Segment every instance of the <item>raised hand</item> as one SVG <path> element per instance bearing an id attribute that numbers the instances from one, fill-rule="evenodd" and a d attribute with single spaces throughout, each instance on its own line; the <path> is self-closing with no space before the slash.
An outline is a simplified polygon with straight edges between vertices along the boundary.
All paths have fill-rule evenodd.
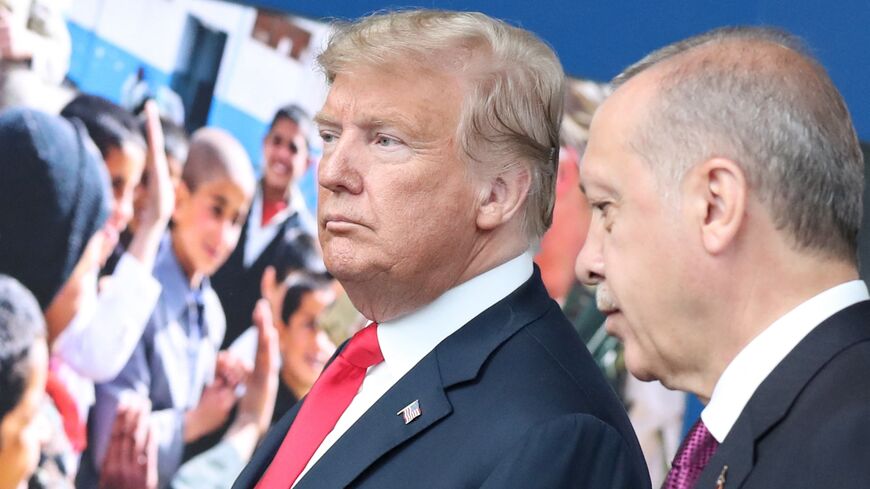
<path id="1" fill-rule="evenodd" d="M 175 190 L 170 175 L 164 147 L 164 138 L 157 106 L 153 100 L 148 100 L 144 107 L 146 134 L 148 146 L 143 184 L 145 193 L 144 204 L 137 209 L 137 227 L 128 252 L 149 269 L 153 264 L 161 238 L 173 213 L 175 202 Z"/>

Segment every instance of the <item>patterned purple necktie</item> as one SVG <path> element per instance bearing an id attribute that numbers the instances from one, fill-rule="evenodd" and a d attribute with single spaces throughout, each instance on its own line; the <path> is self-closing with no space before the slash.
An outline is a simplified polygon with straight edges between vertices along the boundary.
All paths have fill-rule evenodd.
<path id="1" fill-rule="evenodd" d="M 674 459 L 671 468 L 661 489 L 693 489 L 699 477 L 717 449 L 719 444 L 705 426 L 700 418 L 688 433 Z"/>

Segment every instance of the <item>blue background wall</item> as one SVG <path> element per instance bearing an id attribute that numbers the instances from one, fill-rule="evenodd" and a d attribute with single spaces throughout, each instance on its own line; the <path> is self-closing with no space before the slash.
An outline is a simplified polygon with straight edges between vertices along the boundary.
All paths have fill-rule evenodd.
<path id="1" fill-rule="evenodd" d="M 433 8 L 481 11 L 534 31 L 556 48 L 568 74 L 605 81 L 613 77 L 624 67 L 656 48 L 685 37 L 723 25 L 744 24 L 780 26 L 803 38 L 828 70 L 842 92 L 853 115 L 859 135 L 864 141 L 870 141 L 870 12 L 870 0 L 838 0 L 831 2 L 812 0 L 557 0 L 508 0 L 499 2 L 475 0 L 445 1 L 419 1 L 412 5 Z M 381 9 L 403 6 L 401 3 L 370 0 L 319 0 L 315 2 L 300 0 L 235 0 L 242 3 L 300 14 L 317 19 L 357 17 Z"/>

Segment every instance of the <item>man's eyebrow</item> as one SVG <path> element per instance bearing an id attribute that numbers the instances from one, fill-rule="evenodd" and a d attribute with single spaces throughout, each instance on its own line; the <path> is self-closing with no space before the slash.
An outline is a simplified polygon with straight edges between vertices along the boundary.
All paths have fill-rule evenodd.
<path id="1" fill-rule="evenodd" d="M 376 127 L 394 127 L 404 129 L 411 129 L 417 125 L 412 119 L 398 112 L 395 112 L 375 117 L 371 117 L 367 119 L 369 125 Z"/>
<path id="2" fill-rule="evenodd" d="M 317 126 L 327 125 L 332 125 L 336 124 L 335 120 L 330 115 L 323 112 L 319 112 L 314 116 L 313 121 Z"/>
<path id="3" fill-rule="evenodd" d="M 619 192 L 609 184 L 600 182 L 592 184 L 591 188 L 581 181 L 579 188 L 584 195 L 588 200 L 590 191 L 594 194 L 598 194 L 598 198 L 606 197 L 615 198 L 619 198 Z"/>
<path id="4" fill-rule="evenodd" d="M 379 128 L 388 127 L 413 132 L 419 123 L 399 112 L 390 111 L 382 114 L 363 113 L 353 119 L 354 124 L 360 127 L 369 128 Z M 319 126 L 336 126 L 341 124 L 336 118 L 325 112 L 318 112 L 313 119 L 314 123 Z"/>

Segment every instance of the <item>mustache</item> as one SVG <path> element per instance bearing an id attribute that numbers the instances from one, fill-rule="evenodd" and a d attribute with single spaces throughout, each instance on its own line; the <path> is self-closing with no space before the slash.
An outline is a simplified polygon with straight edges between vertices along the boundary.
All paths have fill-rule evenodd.
<path id="1" fill-rule="evenodd" d="M 614 311 L 618 309 L 618 306 L 606 283 L 600 283 L 596 289 L 596 306 L 602 313 L 606 313 Z"/>

